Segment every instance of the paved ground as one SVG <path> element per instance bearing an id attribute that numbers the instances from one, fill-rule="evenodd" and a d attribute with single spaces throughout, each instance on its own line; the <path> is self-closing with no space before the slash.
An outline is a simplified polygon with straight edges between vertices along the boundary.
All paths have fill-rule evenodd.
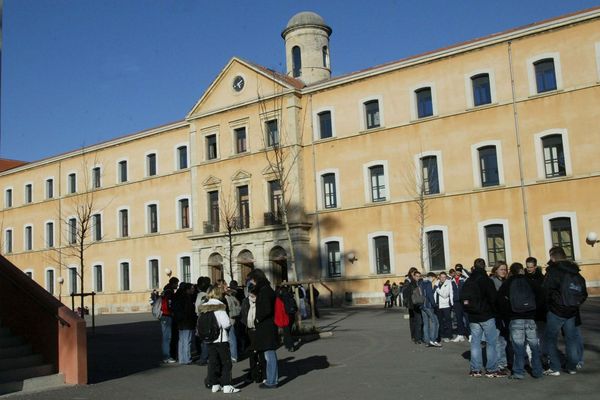
<path id="1" fill-rule="evenodd" d="M 600 299 L 589 299 L 584 308 L 585 368 L 575 376 L 547 377 L 514 382 L 503 378 L 468 378 L 468 343 L 449 343 L 439 350 L 416 345 L 409 340 L 408 323 L 398 309 L 387 310 L 370 307 L 325 310 L 319 326 L 334 333 L 333 337 L 304 344 L 296 353 L 289 353 L 282 348 L 278 352 L 280 363 L 280 387 L 275 390 L 261 390 L 255 385 L 245 386 L 239 394 L 227 395 L 232 398 L 249 399 L 349 399 L 368 398 L 377 399 L 408 398 L 447 399 L 522 399 L 596 399 L 600 390 Z M 89 346 L 90 386 L 70 387 L 33 394 L 11 396 L 11 399 L 77 400 L 88 399 L 146 399 L 150 400 L 215 398 L 225 395 L 210 393 L 202 384 L 207 367 L 195 366 L 160 366 L 160 327 L 148 313 L 99 317 L 95 335 L 90 335 Z M 239 382 L 248 364 L 243 361 L 234 365 L 233 377 Z"/>

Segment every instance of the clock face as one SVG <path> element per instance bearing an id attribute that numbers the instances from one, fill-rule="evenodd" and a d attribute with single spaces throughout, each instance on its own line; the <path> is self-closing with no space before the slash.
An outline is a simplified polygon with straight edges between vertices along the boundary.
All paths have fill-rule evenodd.
<path id="1" fill-rule="evenodd" d="M 233 89 L 238 92 L 239 92 L 244 88 L 245 82 L 244 78 L 241 76 L 236 76 L 233 81 Z"/>

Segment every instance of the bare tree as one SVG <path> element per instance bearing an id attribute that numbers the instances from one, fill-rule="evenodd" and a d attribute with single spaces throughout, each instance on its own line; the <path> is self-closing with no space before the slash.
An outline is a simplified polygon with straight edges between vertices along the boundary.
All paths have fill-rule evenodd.
<path id="1" fill-rule="evenodd" d="M 220 217 L 224 225 L 226 238 L 227 238 L 228 266 L 229 268 L 230 280 L 234 280 L 233 265 L 234 233 L 238 230 L 240 225 L 235 202 L 234 203 L 231 191 L 227 197 L 222 196 L 221 198 L 219 210 Z M 224 279 L 224 267 L 222 273 L 222 279 Z"/>

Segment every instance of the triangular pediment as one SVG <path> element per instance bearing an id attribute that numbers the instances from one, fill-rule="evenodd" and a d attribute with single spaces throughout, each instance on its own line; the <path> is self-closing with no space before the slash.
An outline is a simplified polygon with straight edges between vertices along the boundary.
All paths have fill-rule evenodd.
<path id="1" fill-rule="evenodd" d="M 248 172 L 243 170 L 239 170 L 231 177 L 232 181 L 238 181 L 247 180 L 251 178 L 251 174 Z"/>
<path id="2" fill-rule="evenodd" d="M 268 165 L 267 167 L 262 170 L 262 175 L 267 176 L 271 175 L 275 175 L 275 171 L 271 165 Z"/>
<path id="3" fill-rule="evenodd" d="M 221 179 L 211 175 L 202 182 L 203 186 L 213 186 L 220 185 L 221 183 Z"/>
<path id="4" fill-rule="evenodd" d="M 290 91 L 299 89 L 303 87 L 302 82 L 266 68 L 234 57 L 219 74 L 190 112 L 187 117 L 189 119 L 211 113 L 254 102 L 260 98 L 264 98 Z M 240 79 L 244 81 L 240 84 Z"/>

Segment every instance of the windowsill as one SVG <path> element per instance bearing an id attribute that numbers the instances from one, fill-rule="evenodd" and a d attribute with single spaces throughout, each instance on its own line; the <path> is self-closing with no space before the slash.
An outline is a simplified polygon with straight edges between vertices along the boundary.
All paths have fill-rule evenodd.
<path id="1" fill-rule="evenodd" d="M 205 160 L 200 163 L 200 165 L 206 165 L 214 163 L 221 161 L 220 158 L 214 158 L 216 159 Z"/>
<path id="2" fill-rule="evenodd" d="M 371 201 L 365 204 L 365 206 L 374 206 L 382 204 L 386 204 L 390 203 L 390 200 L 388 199 L 384 200 L 378 201 Z"/>
<path id="3" fill-rule="evenodd" d="M 385 273 L 380 274 L 371 272 L 371 274 L 369 274 L 369 277 L 374 278 L 372 277 L 378 278 L 391 277 L 395 277 L 396 275 L 396 274 L 391 272 L 387 273 L 383 274 Z"/>
<path id="4" fill-rule="evenodd" d="M 531 94 L 527 97 L 531 99 L 534 98 L 538 98 L 548 96 L 562 92 L 563 92 L 563 89 L 558 88 L 556 89 L 547 91 L 539 93 Z"/>
<path id="5" fill-rule="evenodd" d="M 428 199 L 441 197 L 445 196 L 445 193 L 443 192 L 439 192 L 441 193 L 429 194 L 425 194 L 423 195 L 424 199 Z M 418 201 L 418 198 L 417 199 Z"/>
<path id="6" fill-rule="evenodd" d="M 363 129 L 361 132 L 361 133 L 366 132 L 372 132 L 385 129 L 385 126 L 380 125 L 380 126 L 368 128 Z"/>
<path id="7" fill-rule="evenodd" d="M 154 232 L 152 233 L 147 233 L 143 236 L 146 237 L 159 236 L 160 234 L 160 232 Z"/>
<path id="8" fill-rule="evenodd" d="M 498 106 L 500 104 L 497 102 L 492 102 L 490 103 L 484 104 L 476 106 L 473 106 L 465 109 L 465 111 L 472 111 L 481 110 Z"/>
<path id="9" fill-rule="evenodd" d="M 238 158 L 251 154 L 247 149 L 245 152 L 235 153 L 230 156 L 229 155 L 229 159 L 233 159 Z"/>
<path id="10" fill-rule="evenodd" d="M 313 140 L 317 143 L 326 142 L 334 140 L 337 138 L 334 134 L 333 136 L 325 138 L 316 138 Z M 373 128 L 368 131 L 370 131 L 378 128 Z"/>
<path id="11" fill-rule="evenodd" d="M 319 211 L 324 212 L 329 212 L 338 211 L 342 209 L 340 205 L 339 205 L 335 207 L 325 208 L 320 208 Z"/>
<path id="12" fill-rule="evenodd" d="M 475 192 L 479 192 L 489 190 L 499 189 L 504 188 L 507 186 L 503 183 L 504 184 L 500 184 L 492 186 L 481 187 L 477 187 L 472 190 Z"/>
<path id="13" fill-rule="evenodd" d="M 434 114 L 432 115 L 431 115 L 423 117 L 419 117 L 410 121 L 411 123 L 415 123 L 427 121 L 432 120 L 438 118 L 438 115 Z"/>
<path id="14" fill-rule="evenodd" d="M 542 183 L 552 181 L 556 181 L 567 180 L 571 178 L 571 175 L 566 175 L 564 176 L 552 177 L 546 178 L 542 178 L 535 181 L 538 183 Z"/>

